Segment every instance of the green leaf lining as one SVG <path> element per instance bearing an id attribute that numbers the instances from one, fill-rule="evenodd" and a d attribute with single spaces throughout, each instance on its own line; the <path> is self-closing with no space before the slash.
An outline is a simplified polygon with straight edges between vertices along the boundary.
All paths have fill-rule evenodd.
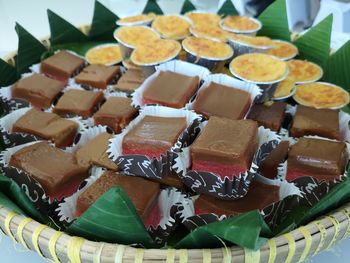
<path id="1" fill-rule="evenodd" d="M 258 18 L 263 24 L 262 28 L 258 31 L 257 35 L 262 36 L 267 36 L 273 39 L 279 39 L 283 40 L 290 41 L 290 33 L 288 25 L 288 21 L 286 9 L 286 5 L 285 0 L 277 0 L 263 11 Z"/>
<path id="2" fill-rule="evenodd" d="M 159 6 L 156 1 L 157 0 L 148 0 L 144 9 L 142 13 L 146 14 L 150 13 L 154 13 L 160 15 L 164 14 L 163 13 L 162 9 Z"/>
<path id="3" fill-rule="evenodd" d="M 234 15 L 238 15 L 239 14 L 232 2 L 231 0 L 226 0 L 217 13 L 221 15 L 228 16 Z"/>
<path id="4" fill-rule="evenodd" d="M 333 16 L 332 14 L 323 19 L 320 23 L 313 27 L 303 35 L 297 39 L 294 43 L 299 49 L 299 58 L 308 60 L 316 63 L 321 66 L 325 63 L 329 56 L 330 52 L 330 46 L 332 26 Z"/>
<path id="5" fill-rule="evenodd" d="M 5 60 L 0 59 L 0 87 L 3 87 L 8 86 L 14 83 L 18 79 L 17 77 L 17 73 L 16 68 L 9 64 L 4 61 Z"/>
<path id="6" fill-rule="evenodd" d="M 117 26 L 116 25 L 116 21 L 119 19 L 118 16 L 111 11 L 98 1 L 96 0 L 95 3 L 93 18 L 89 35 L 90 39 L 95 40 L 101 40 L 110 41 L 114 40 L 113 33 L 113 32 Z"/>
<path id="7" fill-rule="evenodd" d="M 180 13 L 183 14 L 184 14 L 191 11 L 196 10 L 195 6 L 192 4 L 190 0 L 185 0 L 184 2 Z"/>

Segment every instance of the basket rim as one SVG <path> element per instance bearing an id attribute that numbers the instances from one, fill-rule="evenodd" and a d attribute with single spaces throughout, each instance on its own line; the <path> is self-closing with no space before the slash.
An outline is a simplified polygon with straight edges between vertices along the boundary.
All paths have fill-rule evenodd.
<path id="1" fill-rule="evenodd" d="M 125 262 L 189 262 L 231 262 L 232 258 L 234 262 L 266 262 L 260 260 L 264 259 L 269 262 L 297 262 L 311 255 L 315 255 L 322 251 L 331 247 L 337 241 L 346 238 L 350 233 L 350 202 L 342 207 L 307 224 L 282 235 L 272 238 L 257 251 L 248 250 L 237 246 L 208 249 L 144 249 L 136 248 L 126 245 L 92 241 L 80 237 L 76 237 L 41 224 L 29 217 L 17 214 L 10 209 L 0 205 L 0 229 L 6 235 L 12 238 L 14 242 L 21 243 L 27 248 L 36 252 L 41 256 L 51 259 L 55 262 Z M 7 63 L 14 65 L 17 51 L 12 51 L 3 57 Z M 39 39 L 45 46 L 50 47 L 50 36 Z M 85 33 L 89 31 L 91 25 L 84 25 L 78 28 Z"/>

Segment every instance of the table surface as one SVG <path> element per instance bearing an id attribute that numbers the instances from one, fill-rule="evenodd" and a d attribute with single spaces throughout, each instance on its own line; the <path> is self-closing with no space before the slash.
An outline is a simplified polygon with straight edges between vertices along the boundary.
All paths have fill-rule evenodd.
<path id="1" fill-rule="evenodd" d="M 49 28 L 46 13 L 47 8 L 49 8 L 70 22 L 75 25 L 81 25 L 89 23 L 92 18 L 94 0 L 77 0 L 73 1 L 69 0 L 53 0 L 49 1 L 45 0 L 33 0 L 29 1 L 9 0 L 0 0 L 0 57 L 4 57 L 8 52 L 16 50 L 18 40 L 14 28 L 16 20 L 36 37 L 41 38 L 49 35 Z M 0 252 L 1 258 L 0 262 L 19 262 L 34 263 L 47 262 L 32 251 L 26 251 L 20 244 L 14 244 L 9 237 L 0 234 Z M 323 263 L 342 263 L 346 261 L 345 258 L 350 258 L 350 238 L 342 241 L 330 250 L 322 252 L 321 254 L 308 260 L 308 262 Z M 141 12 L 147 0 L 132 0 L 133 4 L 125 4 L 126 0 L 102 0 L 101 2 L 107 6 L 119 16 L 124 16 L 131 13 L 137 13 Z M 161 0 L 160 5 L 166 12 L 179 12 L 182 4 L 183 0 Z M 195 5 L 203 7 L 206 4 L 210 5 L 210 9 L 214 11 L 220 0 L 194 0 Z M 35 9 L 35 13 L 29 11 Z"/>

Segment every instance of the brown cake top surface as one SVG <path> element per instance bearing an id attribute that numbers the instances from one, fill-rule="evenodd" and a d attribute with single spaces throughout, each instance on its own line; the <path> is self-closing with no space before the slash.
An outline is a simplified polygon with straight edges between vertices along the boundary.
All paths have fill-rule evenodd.
<path id="1" fill-rule="evenodd" d="M 76 82 L 80 84 L 85 84 L 93 87 L 102 88 L 106 88 L 106 87 L 116 76 L 118 74 L 120 70 L 119 66 L 108 66 L 102 65 L 94 64 L 88 66 L 81 71 L 75 78 Z"/>
<path id="2" fill-rule="evenodd" d="M 267 128 L 270 128 L 271 130 L 278 131 L 281 127 L 282 122 L 284 117 L 287 104 L 288 103 L 282 102 L 274 102 L 271 104 L 254 104 L 251 108 L 250 110 L 247 118 L 257 121 L 260 125 L 262 125 Z"/>
<path id="3" fill-rule="evenodd" d="M 137 147 L 141 145 L 145 147 L 151 146 L 157 148 L 164 148 L 170 149 L 176 142 L 181 134 L 185 129 L 187 125 L 186 118 L 184 117 L 166 117 L 150 116 L 146 115 L 145 117 L 126 134 L 123 140 L 123 144 L 126 144 L 130 147 Z"/>
<path id="4" fill-rule="evenodd" d="M 10 161 L 10 166 L 13 166 L 26 172 L 40 183 L 48 194 L 55 194 L 66 187 L 68 187 L 68 183 L 72 181 L 81 180 L 87 176 L 87 168 L 79 165 L 74 155 L 63 151 L 50 145 L 48 142 L 39 142 L 34 144 L 24 147 L 12 155 Z"/>
<path id="5" fill-rule="evenodd" d="M 89 166 L 93 164 L 100 166 L 105 167 L 111 170 L 118 170 L 117 166 L 108 156 L 107 151 L 109 143 L 109 139 L 111 139 L 113 135 L 106 132 L 100 134 L 94 138 L 77 150 L 76 155 L 79 165 L 84 166 Z"/>
<path id="6" fill-rule="evenodd" d="M 83 116 L 88 117 L 92 115 L 93 109 L 98 103 L 102 101 L 103 97 L 103 92 L 97 92 L 83 90 L 74 89 L 66 91 L 58 101 L 53 110 L 55 113 L 62 114 L 74 114 Z"/>
<path id="7" fill-rule="evenodd" d="M 296 144 L 292 145 L 288 155 L 288 163 L 306 172 L 313 172 L 321 174 L 337 175 L 341 175 L 344 171 L 347 158 L 346 144 L 343 142 L 339 142 L 320 139 L 313 138 L 309 138 L 301 137 Z"/>
<path id="8" fill-rule="evenodd" d="M 198 211 L 206 213 L 213 213 L 219 215 L 233 215 L 242 213 L 257 209 L 262 209 L 280 200 L 279 191 L 279 187 L 275 185 L 270 185 L 264 184 L 254 180 L 252 183 L 248 192 L 243 198 L 235 200 L 221 200 L 211 196 L 201 195 L 195 202 L 195 206 Z"/>
<path id="9" fill-rule="evenodd" d="M 293 121 L 291 129 L 291 135 L 296 137 L 300 137 L 306 135 L 317 135 L 330 138 L 336 139 L 340 139 L 339 114 L 339 110 L 323 109 L 317 109 L 301 105 L 298 105 Z"/>
<path id="10" fill-rule="evenodd" d="M 46 74 L 45 69 L 49 67 L 50 68 L 50 72 L 48 73 L 54 73 L 53 70 L 59 71 L 59 75 L 65 74 L 68 78 L 70 76 L 81 67 L 84 65 L 85 61 L 81 58 L 69 52 L 63 50 L 49 57 L 41 62 L 41 68 L 44 73 Z"/>
<path id="11" fill-rule="evenodd" d="M 106 101 L 101 107 L 95 114 L 94 116 L 98 116 L 103 117 L 101 116 L 109 117 L 122 118 L 126 117 L 130 115 L 135 115 L 138 111 L 131 105 L 133 101 L 129 98 L 121 97 L 109 97 Z"/>
<path id="12" fill-rule="evenodd" d="M 258 127 L 256 122 L 251 120 L 233 120 L 212 116 L 197 139 L 196 139 L 191 148 L 193 159 L 199 159 L 204 161 L 228 163 L 232 163 L 237 159 L 247 155 L 252 146 L 256 147 L 257 137 L 257 131 Z"/>
<path id="13" fill-rule="evenodd" d="M 246 91 L 229 87 L 213 82 L 211 82 L 208 87 L 205 88 L 199 92 L 195 101 L 193 104 L 193 110 L 208 117 L 213 115 L 215 116 L 224 117 L 232 119 L 239 119 L 243 118 L 245 114 L 248 110 L 251 102 L 251 95 Z"/>
<path id="14" fill-rule="evenodd" d="M 136 90 L 144 81 L 146 78 L 143 73 L 141 69 L 133 69 L 131 68 L 126 71 L 120 78 L 115 86 L 115 89 L 122 91 L 128 92 L 132 92 Z"/>
<path id="15" fill-rule="evenodd" d="M 120 186 L 127 194 L 134 205 L 137 211 L 141 218 L 143 218 L 148 215 L 149 210 L 156 200 L 160 191 L 160 187 L 159 183 L 154 182 L 138 177 L 131 176 L 127 176 L 109 171 L 107 171 L 92 185 L 78 198 L 78 207 L 83 212 L 91 205 L 101 196 L 111 188 Z"/>
<path id="16" fill-rule="evenodd" d="M 20 80 L 12 86 L 12 95 L 17 98 L 23 99 L 31 103 L 46 106 L 44 107 L 49 107 L 53 101 L 56 96 L 64 89 L 64 84 L 56 80 L 47 77 L 41 74 L 35 74 L 24 78 Z"/>
<path id="17" fill-rule="evenodd" d="M 13 132 L 24 132 L 32 134 L 48 140 L 52 140 L 58 148 L 64 145 L 62 144 L 68 143 L 68 141 L 72 142 L 75 134 L 78 128 L 78 124 L 74 121 L 68 120 L 62 118 L 56 114 L 47 112 L 43 112 L 36 109 L 32 109 L 27 112 L 14 123 L 12 129 Z"/>
<path id="18" fill-rule="evenodd" d="M 167 71 L 160 71 L 159 75 L 152 81 L 143 94 L 143 98 L 152 102 L 167 106 L 179 108 L 184 107 L 193 95 L 197 89 L 199 84 L 199 76 L 191 77 L 173 72 Z"/>

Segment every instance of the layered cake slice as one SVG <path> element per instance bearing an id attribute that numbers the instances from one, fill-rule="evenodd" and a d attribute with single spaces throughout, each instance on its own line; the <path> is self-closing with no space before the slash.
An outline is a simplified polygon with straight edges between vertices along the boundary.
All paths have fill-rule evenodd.
<path id="1" fill-rule="evenodd" d="M 243 198 L 235 200 L 224 200 L 218 199 L 212 196 L 200 195 L 198 199 L 194 201 L 195 210 L 195 214 L 207 214 L 212 213 L 218 215 L 218 216 L 225 215 L 227 216 L 236 215 L 247 212 L 257 209 L 261 210 L 266 207 L 280 200 L 279 191 L 279 187 L 275 185 L 269 185 L 261 183 L 255 180 L 253 181 L 247 194 Z"/>
<path id="2" fill-rule="evenodd" d="M 177 141 L 179 137 L 186 128 L 187 124 L 185 117 L 168 117 L 146 116 L 127 133 L 123 139 L 122 148 L 123 155 L 145 155 L 151 158 L 155 157 L 159 159 L 161 155 L 165 153 L 172 148 Z"/>
<path id="3" fill-rule="evenodd" d="M 348 157 L 347 151 L 345 143 L 325 140 L 321 139 L 307 138 L 301 137 L 296 144 L 292 145 L 288 155 L 288 159 L 287 180 L 290 181 L 303 176 L 312 176 L 319 180 L 332 181 L 339 178 L 344 172 Z"/>
<path id="4" fill-rule="evenodd" d="M 160 187 L 159 183 L 154 182 L 138 177 L 128 176 L 121 174 L 116 173 L 109 171 L 107 171 L 94 183 L 85 191 L 80 195 L 77 201 L 76 215 L 79 216 L 85 212 L 96 200 L 106 192 L 113 187 L 121 187 L 129 197 L 135 207 L 138 214 L 144 222 L 148 219 L 150 213 L 157 204 L 157 199 L 160 192 Z"/>
<path id="5" fill-rule="evenodd" d="M 177 108 L 182 108 L 189 101 L 196 91 L 198 87 L 199 83 L 199 76 L 191 77 L 173 72 L 167 71 L 161 71 L 157 77 L 152 81 L 143 94 L 143 104 L 157 104 L 170 107 Z"/>
<path id="6" fill-rule="evenodd" d="M 57 114 L 45 112 L 36 109 L 32 109 L 27 112 L 14 123 L 12 127 L 12 132 L 19 132 L 28 133 L 39 137 L 46 140 L 50 140 L 55 143 L 55 147 L 63 147 L 68 146 L 72 144 L 76 134 L 79 126 L 76 122 L 69 120 L 64 119 L 57 115 Z"/>
<path id="7" fill-rule="evenodd" d="M 135 108 L 131 105 L 132 101 L 130 98 L 118 97 L 110 97 L 93 116 L 96 125 L 105 125 L 111 128 L 116 133 L 120 133 L 122 129 L 126 127 L 132 119 L 133 120 L 137 116 L 138 112 Z"/>
<path id="8" fill-rule="evenodd" d="M 243 119 L 249 109 L 251 102 L 251 95 L 246 91 L 229 87 L 213 82 L 209 84 L 210 85 L 199 92 L 196 99 L 193 104 L 193 110 L 200 114 L 204 115 L 208 118 L 212 116 L 224 117 L 235 120 L 239 119 Z"/>
<path id="9" fill-rule="evenodd" d="M 78 74 L 85 65 L 85 60 L 69 52 L 65 51 L 61 51 L 57 53 L 42 61 L 40 69 L 42 73 L 54 78 L 66 82 L 69 78 Z"/>
<path id="10" fill-rule="evenodd" d="M 81 84 L 84 86 L 89 87 L 102 89 L 106 89 L 109 84 L 113 84 L 113 83 L 120 72 L 120 70 L 119 66 L 109 66 L 101 65 L 93 64 L 95 65 L 90 65 L 83 69 L 75 78 L 76 83 Z"/>
<path id="11" fill-rule="evenodd" d="M 88 175 L 87 167 L 80 166 L 73 154 L 65 152 L 58 148 L 53 147 L 47 142 L 39 142 L 25 147 L 14 153 L 11 157 L 9 165 L 17 168 L 25 172 L 40 183 L 48 196 L 52 199 L 54 198 L 61 199 L 72 194 L 77 190 L 79 186 Z"/>
<path id="12" fill-rule="evenodd" d="M 323 109 L 317 109 L 301 105 L 298 105 L 292 124 L 290 131 L 291 137 L 302 137 L 306 135 L 315 135 L 332 139 L 340 140 L 339 114 L 339 110 Z"/>
<path id="13" fill-rule="evenodd" d="M 44 109 L 49 108 L 60 93 L 64 88 L 64 84 L 56 80 L 47 77 L 41 74 L 35 74 L 24 78 L 15 83 L 11 88 L 12 96 L 19 99 L 26 101 L 32 104 L 33 106 Z"/>
<path id="14" fill-rule="evenodd" d="M 236 176 L 250 168 L 252 160 L 258 144 L 258 126 L 256 122 L 251 120 L 233 120 L 212 116 L 199 136 L 191 146 L 192 170 L 215 173 L 223 179 L 227 177 L 231 180 Z"/>
<path id="15" fill-rule="evenodd" d="M 54 108 L 53 107 L 53 112 L 63 116 L 70 115 L 76 115 L 84 117 L 91 117 L 95 111 L 99 103 L 101 103 L 104 99 L 103 92 L 97 92 L 82 90 L 77 90 L 73 89 L 66 91 L 63 95 L 58 101 Z"/>
<path id="16" fill-rule="evenodd" d="M 251 108 L 247 117 L 249 119 L 251 119 L 257 121 L 259 125 L 272 130 L 273 131 L 279 131 L 282 125 L 284 118 L 287 104 L 283 102 L 271 102 L 273 103 L 258 104 L 254 104 Z"/>
<path id="17" fill-rule="evenodd" d="M 99 166 L 104 167 L 111 170 L 118 170 L 118 166 L 114 162 L 108 158 L 107 149 L 108 149 L 109 139 L 111 139 L 113 135 L 105 132 L 99 135 L 94 138 L 77 150 L 76 155 L 77 160 L 80 166 L 88 166 L 95 165 Z"/>

